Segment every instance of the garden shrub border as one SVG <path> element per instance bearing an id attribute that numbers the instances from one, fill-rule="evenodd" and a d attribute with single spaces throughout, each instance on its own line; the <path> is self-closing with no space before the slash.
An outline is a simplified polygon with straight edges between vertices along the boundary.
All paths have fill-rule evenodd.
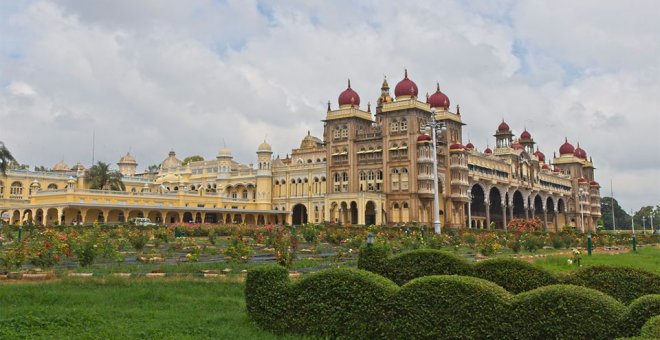
<path id="1" fill-rule="evenodd" d="M 510 258 L 497 258 L 471 263 L 458 255 L 445 251 L 430 249 L 415 250 L 388 257 L 389 253 L 374 245 L 370 247 L 366 245 L 360 249 L 360 257 L 358 261 L 358 268 L 372 271 L 388 278 L 400 285 L 404 284 L 408 281 L 418 277 L 433 275 L 464 275 L 480 277 L 494 282 L 513 293 L 518 293 L 551 284 L 562 283 L 586 287 L 598 290 L 626 303 L 645 295 L 654 294 L 660 294 L 660 275 L 639 269 L 613 266 L 593 266 L 581 268 L 574 272 L 567 274 L 553 274 L 546 270 L 521 260 Z"/>
<path id="2" fill-rule="evenodd" d="M 562 284 L 545 286 L 514 295 L 492 282 L 475 277 L 452 275 L 438 275 L 417 278 L 401 286 L 379 275 L 358 269 L 328 269 L 311 274 L 295 282 L 291 282 L 285 269 L 276 264 L 252 269 L 248 273 L 245 291 L 248 316 L 262 328 L 278 333 L 298 334 L 308 336 L 338 338 L 445 338 L 482 337 L 535 339 L 551 333 L 556 338 L 578 338 L 609 339 L 624 335 L 619 320 L 625 320 L 624 315 L 632 315 L 647 298 L 639 299 L 629 307 L 604 293 L 591 288 Z"/>
<path id="3" fill-rule="evenodd" d="M 660 315 L 660 294 L 653 294 L 640 297 L 630 303 L 625 314 L 623 316 L 620 323 L 620 334 L 623 336 L 636 336 L 640 335 L 640 330 L 647 320 L 655 316 Z"/>
<path id="4" fill-rule="evenodd" d="M 652 339 L 656 339 L 660 338 L 660 314 L 650 318 L 643 326 L 641 330 L 641 337 L 646 338 Z"/>

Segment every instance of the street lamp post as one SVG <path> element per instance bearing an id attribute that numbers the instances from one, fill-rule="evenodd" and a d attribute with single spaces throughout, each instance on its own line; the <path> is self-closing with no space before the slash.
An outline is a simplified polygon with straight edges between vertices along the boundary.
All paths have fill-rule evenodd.
<path id="1" fill-rule="evenodd" d="M 642 217 L 643 227 L 643 235 L 645 235 L 645 227 L 646 217 L 644 216 Z"/>
<path id="2" fill-rule="evenodd" d="M 651 235 L 654 235 L 655 233 L 653 223 L 653 212 L 651 212 L 650 217 L 650 223 L 651 231 Z"/>
<path id="3" fill-rule="evenodd" d="M 468 200 L 468 228 L 471 229 L 471 210 L 472 196 L 471 189 L 469 189 L 467 190 Z"/>
<path id="4" fill-rule="evenodd" d="M 581 210 L 581 227 L 583 235 L 585 231 L 584 220 L 584 211 L 583 207 L 584 203 L 584 199 L 586 198 L 587 194 L 581 187 L 579 190 L 580 212 Z M 587 234 L 587 246 L 588 256 L 592 256 L 592 247 L 591 228 L 589 228 Z"/>
<path id="5" fill-rule="evenodd" d="M 439 201 L 439 196 L 438 187 L 439 183 L 438 176 L 437 145 L 437 133 L 441 133 L 442 131 L 446 130 L 445 124 L 441 122 L 435 121 L 435 111 L 433 108 L 431 111 L 432 115 L 431 119 L 426 126 L 427 132 L 430 128 L 432 135 L 433 171 L 434 185 L 434 230 L 436 234 L 441 234 L 441 226 L 439 210 L 440 210 Z"/>
<path id="6" fill-rule="evenodd" d="M 631 216 L 632 238 L 632 242 L 633 252 L 636 252 L 636 237 L 634 225 L 634 214 L 632 208 L 631 210 Z"/>

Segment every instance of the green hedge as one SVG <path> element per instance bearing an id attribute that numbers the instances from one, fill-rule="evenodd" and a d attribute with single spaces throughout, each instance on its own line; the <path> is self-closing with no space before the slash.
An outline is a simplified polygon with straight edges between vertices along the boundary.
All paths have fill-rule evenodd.
<path id="1" fill-rule="evenodd" d="M 625 306 L 613 298 L 599 291 L 583 287 L 568 285 L 552 285 L 519 294 L 514 297 L 512 305 L 512 325 L 516 333 L 516 337 L 523 339 L 542 339 L 546 338 L 565 339 L 614 339 L 618 332 L 617 322 L 625 310 Z"/>
<path id="2" fill-rule="evenodd" d="M 249 271 L 246 279 L 245 292 L 245 298 L 248 313 L 253 320 L 263 328 L 277 333 L 281 333 L 288 330 L 288 325 L 285 317 L 288 313 L 290 284 L 287 269 L 278 265 L 269 265 L 255 268 Z"/>
<path id="3" fill-rule="evenodd" d="M 641 336 L 646 338 L 653 339 L 660 339 L 660 314 L 649 319 L 643 326 L 641 332 Z"/>
<path id="4" fill-rule="evenodd" d="M 461 276 L 427 276 L 410 281 L 402 287 L 387 309 L 389 321 L 386 338 L 415 339 L 483 339 L 488 338 L 499 339 L 506 338 L 511 332 L 508 321 L 508 311 L 510 307 L 511 294 L 496 284 L 477 278 Z"/>
<path id="5" fill-rule="evenodd" d="M 640 329 L 649 318 L 660 314 L 660 297 L 659 293 L 654 295 L 649 295 L 643 296 L 633 301 L 628 307 L 620 323 L 620 336 L 635 336 L 640 334 Z"/>
<path id="6" fill-rule="evenodd" d="M 471 275 L 480 278 L 496 283 L 512 293 L 518 293 L 558 283 L 558 280 L 549 271 L 535 266 L 527 262 L 511 258 L 495 258 L 477 262 L 472 268 Z"/>
<path id="7" fill-rule="evenodd" d="M 338 337 L 359 338 L 375 338 L 381 336 L 383 325 L 379 322 L 382 318 L 385 303 L 391 300 L 398 289 L 397 285 L 383 277 L 369 272 L 350 269 L 332 269 L 318 272 L 310 275 L 293 284 L 291 290 L 289 314 L 278 316 L 290 319 L 290 330 L 294 333 L 334 338 Z"/>
<path id="8" fill-rule="evenodd" d="M 660 294 L 660 276 L 653 273 L 638 269 L 633 268 L 606 266 L 592 266 L 579 269 L 565 278 L 565 283 L 583 286 L 595 289 L 603 292 L 626 303 L 645 295 L 652 294 Z"/>
<path id="9" fill-rule="evenodd" d="M 438 250 L 428 249 L 422 249 L 399 254 L 389 258 L 385 266 L 385 276 L 400 285 L 419 277 L 435 275 L 469 275 L 470 267 L 469 261 L 455 254 Z"/>
<path id="10" fill-rule="evenodd" d="M 358 268 L 382 275 L 386 277 L 388 257 L 391 255 L 391 248 L 386 243 L 376 243 L 371 246 L 364 245 L 360 248 L 360 252 L 357 264 Z"/>

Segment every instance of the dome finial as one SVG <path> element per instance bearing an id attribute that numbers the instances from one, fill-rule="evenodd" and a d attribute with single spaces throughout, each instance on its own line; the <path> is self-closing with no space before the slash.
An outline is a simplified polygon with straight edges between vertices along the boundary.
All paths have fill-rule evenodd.
<path id="1" fill-rule="evenodd" d="M 370 102 L 368 102 L 367 108 L 367 112 L 371 112 Z"/>
<path id="2" fill-rule="evenodd" d="M 404 79 L 408 79 L 408 77 L 407 68 L 404 68 Z"/>
<path id="3" fill-rule="evenodd" d="M 439 82 L 436 82 L 436 92 L 440 92 Z"/>
<path id="4" fill-rule="evenodd" d="M 460 115 L 460 107 L 457 103 L 456 110 L 457 115 Z"/>
<path id="5" fill-rule="evenodd" d="M 327 111 L 331 111 L 331 104 L 330 100 L 328 100 L 327 105 Z"/>
<path id="6" fill-rule="evenodd" d="M 348 87 L 350 90 L 351 86 L 350 77 L 348 80 Z"/>
<path id="7" fill-rule="evenodd" d="M 310 136 L 311 134 L 310 130 L 308 130 L 308 134 L 306 135 Z"/>

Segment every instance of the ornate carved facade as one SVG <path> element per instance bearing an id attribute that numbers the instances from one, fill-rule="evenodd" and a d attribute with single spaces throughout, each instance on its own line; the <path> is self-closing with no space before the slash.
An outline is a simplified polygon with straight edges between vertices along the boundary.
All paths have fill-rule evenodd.
<path id="1" fill-rule="evenodd" d="M 450 112 L 450 100 L 439 88 L 424 101 L 418 99 L 418 87 L 405 73 L 391 97 L 388 82 L 384 81 L 372 115 L 370 103 L 363 110 L 358 93 L 349 86 L 340 94 L 336 110 L 328 103 L 322 140 L 307 133 L 299 147 L 282 159 L 272 157 L 271 147 L 264 141 L 257 149 L 257 164 L 244 165 L 234 161 L 228 148 L 222 148 L 215 159 L 182 164 L 172 150 L 157 173 L 136 174 L 137 162 L 129 153 L 118 162 L 126 187 L 124 192 L 90 190 L 84 178 L 84 168 L 79 164 L 72 169 L 60 162 L 49 172 L 9 171 L 7 177 L 0 179 L 0 208 L 5 218 L 14 222 L 28 220 L 44 224 L 86 222 L 120 222 L 132 217 L 147 217 L 160 222 L 284 223 L 397 224 L 413 223 L 431 225 L 433 217 L 434 170 L 439 179 L 441 221 L 443 226 L 483 228 L 491 224 L 503 229 L 512 218 L 539 217 L 550 230 L 569 225 L 594 229 L 600 216 L 599 184 L 594 180 L 594 166 L 582 148 L 572 146 L 567 140 L 559 149 L 560 156 L 548 162 L 526 129 L 517 140 L 507 123 L 502 122 L 495 131 L 495 148 L 480 151 L 470 143 L 463 144 L 463 122 L 459 107 Z M 433 168 L 433 141 L 426 131 L 426 126 L 433 119 L 445 126 L 437 139 L 438 169 Z"/>

